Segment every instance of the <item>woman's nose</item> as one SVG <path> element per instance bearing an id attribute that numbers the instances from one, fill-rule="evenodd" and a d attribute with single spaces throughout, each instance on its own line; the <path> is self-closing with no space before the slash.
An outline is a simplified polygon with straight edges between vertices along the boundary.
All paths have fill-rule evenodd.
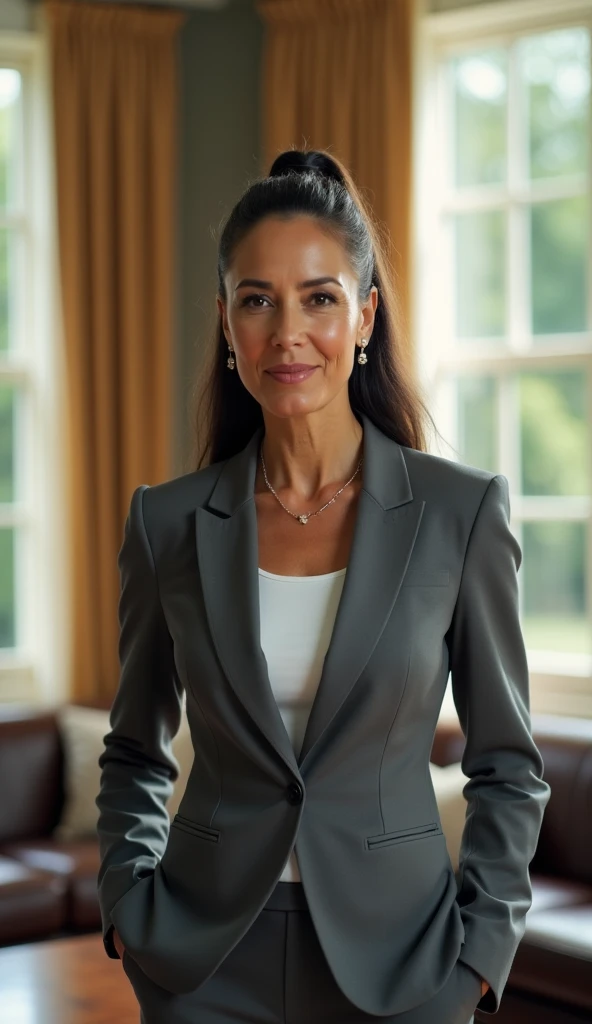
<path id="1" fill-rule="evenodd" d="M 303 324 L 303 320 L 302 313 L 298 305 L 291 303 L 285 303 L 277 308 L 274 318 L 273 331 L 273 341 L 279 344 L 290 345 L 297 341 L 301 335 Z"/>

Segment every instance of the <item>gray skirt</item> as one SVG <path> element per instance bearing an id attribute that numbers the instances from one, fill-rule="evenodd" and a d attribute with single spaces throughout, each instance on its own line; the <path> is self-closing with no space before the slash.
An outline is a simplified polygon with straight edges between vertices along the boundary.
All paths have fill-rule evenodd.
<path id="1" fill-rule="evenodd" d="M 481 982 L 477 974 L 461 961 L 457 962 L 445 985 L 425 1003 L 399 1014 L 379 1017 L 365 1013 L 347 999 L 333 977 L 316 934 L 302 885 L 298 882 L 279 882 L 264 907 L 247 932 L 206 982 L 194 990 L 180 995 L 173 994 L 154 983 L 126 950 L 122 964 L 140 1006 L 140 1024 L 304 1024 L 401 1024 L 474 1024 L 474 1011 L 481 997 Z"/>

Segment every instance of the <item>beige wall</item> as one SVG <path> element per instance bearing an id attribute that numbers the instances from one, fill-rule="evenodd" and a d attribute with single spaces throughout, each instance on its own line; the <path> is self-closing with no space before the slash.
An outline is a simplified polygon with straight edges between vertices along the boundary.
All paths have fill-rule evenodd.
<path id="1" fill-rule="evenodd" d="M 29 0 L 0 0 L 0 30 L 19 31 L 30 31 L 34 28 L 35 12 L 35 4 Z"/>
<path id="2" fill-rule="evenodd" d="M 178 405 L 175 425 L 178 472 L 187 471 L 183 465 L 189 451 L 191 425 L 187 419 L 187 404 L 202 345 L 211 332 L 215 311 L 216 275 L 216 241 L 213 234 L 251 178 L 259 174 L 260 133 L 259 114 L 259 81 L 263 28 L 251 0 L 232 0 L 219 11 L 192 11 L 181 35 L 182 88 L 180 122 L 181 144 L 178 248 L 179 255 L 177 350 L 177 381 Z"/>

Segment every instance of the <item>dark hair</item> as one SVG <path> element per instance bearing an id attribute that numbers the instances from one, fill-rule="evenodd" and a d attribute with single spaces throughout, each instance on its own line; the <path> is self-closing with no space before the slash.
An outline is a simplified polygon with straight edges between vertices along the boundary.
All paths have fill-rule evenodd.
<path id="1" fill-rule="evenodd" d="M 359 280 L 359 299 L 365 302 L 374 284 L 379 294 L 367 364 L 355 363 L 347 385 L 353 414 L 364 413 L 383 433 L 404 446 L 426 450 L 426 420 L 435 425 L 402 353 L 402 316 L 388 261 L 388 240 L 383 236 L 361 194 L 344 165 L 325 151 L 285 151 L 273 161 L 269 175 L 252 182 L 232 209 L 220 235 L 218 257 L 218 287 L 220 298 L 225 298 L 225 277 L 236 246 L 259 221 L 268 216 L 289 217 L 299 215 L 313 216 L 340 239 Z M 213 342 L 194 389 L 196 431 L 195 468 L 227 459 L 244 448 L 263 420 L 262 407 L 243 385 L 238 373 L 227 370 L 228 347 L 219 312 Z"/>

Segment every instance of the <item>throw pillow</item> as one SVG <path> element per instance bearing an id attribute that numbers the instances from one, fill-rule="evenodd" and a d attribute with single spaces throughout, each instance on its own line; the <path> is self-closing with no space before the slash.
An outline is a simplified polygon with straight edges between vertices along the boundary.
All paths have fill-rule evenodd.
<path id="1" fill-rule="evenodd" d="M 57 718 L 64 751 L 64 777 L 65 799 L 60 821 L 54 830 L 54 835 L 60 842 L 95 834 L 99 814 L 95 799 L 100 789 L 100 770 L 98 760 L 104 748 L 104 737 L 110 730 L 109 711 L 67 704 L 58 709 Z M 180 729 L 173 741 L 172 748 L 180 768 L 174 790 L 167 804 L 169 818 L 173 817 L 183 796 L 194 755 L 188 723 L 184 712 Z"/>
<path id="2" fill-rule="evenodd" d="M 460 762 L 454 763 L 441 767 L 430 762 L 430 772 L 447 847 L 454 871 L 458 871 L 459 863 L 460 845 L 466 817 L 467 802 L 463 794 L 463 788 L 468 780 L 467 776 L 463 773 Z"/>

